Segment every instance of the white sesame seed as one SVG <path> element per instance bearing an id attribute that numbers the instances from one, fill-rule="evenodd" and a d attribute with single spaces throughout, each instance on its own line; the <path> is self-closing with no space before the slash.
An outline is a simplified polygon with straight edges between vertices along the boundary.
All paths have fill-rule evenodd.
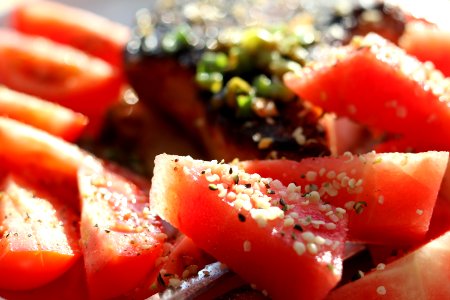
<path id="1" fill-rule="evenodd" d="M 306 241 L 309 242 L 310 242 L 314 241 L 315 236 L 312 232 L 308 231 L 301 233 L 302 238 Z"/>
<path id="2" fill-rule="evenodd" d="M 383 204 L 384 202 L 384 196 L 382 195 L 381 194 L 378 198 L 378 202 L 379 204 Z"/>
<path id="3" fill-rule="evenodd" d="M 329 222 L 331 223 L 326 223 L 325 226 L 325 228 L 329 230 L 333 230 L 337 228 L 335 227 L 337 227 L 335 223 L 333 223 Z"/>
<path id="4" fill-rule="evenodd" d="M 307 196 L 310 202 L 313 203 L 318 203 L 320 200 L 320 194 L 316 191 L 311 191 L 311 192 L 307 194 Z"/>
<path id="5" fill-rule="evenodd" d="M 328 172 L 326 177 L 329 179 L 334 179 L 336 176 L 336 172 L 332 170 Z"/>
<path id="6" fill-rule="evenodd" d="M 349 210 L 353 209 L 355 202 L 356 201 L 349 201 L 345 203 L 344 206 L 347 210 Z"/>
<path id="7" fill-rule="evenodd" d="M 324 245 L 326 241 L 323 237 L 319 236 L 316 236 L 314 239 L 314 243 L 318 245 Z"/>
<path id="8" fill-rule="evenodd" d="M 306 248 L 304 244 L 305 243 L 303 243 L 299 241 L 295 241 L 293 245 L 293 248 L 298 255 L 302 255 L 306 250 Z"/>
<path id="9" fill-rule="evenodd" d="M 318 247 L 315 243 L 311 242 L 309 243 L 307 243 L 306 247 L 309 253 L 313 254 L 313 255 L 318 253 Z"/>
<path id="10" fill-rule="evenodd" d="M 376 269 L 380 271 L 380 270 L 384 270 L 386 265 L 383 263 L 379 263 L 376 267 Z"/>
<path id="11" fill-rule="evenodd" d="M 305 178 L 309 181 L 315 181 L 317 177 L 317 172 L 313 171 L 309 171 L 306 173 L 306 177 Z"/>
<path id="12" fill-rule="evenodd" d="M 245 242 L 244 240 L 243 247 L 244 252 L 250 252 L 251 250 L 251 245 L 250 241 L 246 240 Z"/>
<path id="13" fill-rule="evenodd" d="M 338 207 L 335 209 L 337 213 L 341 214 L 345 214 L 346 212 L 346 210 L 340 207 Z"/>
<path id="14" fill-rule="evenodd" d="M 331 221 L 334 221 L 332 222 L 337 223 L 339 221 L 339 217 L 337 215 L 333 214 L 332 213 L 329 217 Z"/>
<path id="15" fill-rule="evenodd" d="M 387 291 L 385 287 L 383 286 L 378 286 L 376 290 L 377 294 L 382 295 L 386 295 Z"/>
<path id="16" fill-rule="evenodd" d="M 419 209 L 417 209 L 416 212 L 418 215 L 422 215 L 423 214 L 423 210 Z"/>
<path id="17" fill-rule="evenodd" d="M 293 218 L 292 217 L 288 217 L 286 218 L 285 218 L 283 226 L 285 227 L 289 227 L 293 226 L 295 222 Z"/>
<path id="18" fill-rule="evenodd" d="M 351 188 L 355 188 L 356 186 L 356 180 L 353 178 L 351 178 L 348 182 L 348 186 Z"/>
<path id="19" fill-rule="evenodd" d="M 348 151 L 346 151 L 346 153 L 345 151 L 343 155 L 346 159 L 347 158 L 346 162 L 349 162 L 353 160 L 354 158 L 352 153 Z"/>
<path id="20" fill-rule="evenodd" d="M 323 176 L 326 172 L 326 169 L 325 168 L 321 168 L 319 171 L 319 176 Z"/>
<path id="21" fill-rule="evenodd" d="M 296 212 L 293 212 L 289 213 L 289 216 L 295 219 L 298 219 L 299 217 L 298 213 Z"/>
<path id="22" fill-rule="evenodd" d="M 171 287 L 176 288 L 180 287 L 181 283 L 181 280 L 177 278 L 170 278 L 168 284 Z"/>

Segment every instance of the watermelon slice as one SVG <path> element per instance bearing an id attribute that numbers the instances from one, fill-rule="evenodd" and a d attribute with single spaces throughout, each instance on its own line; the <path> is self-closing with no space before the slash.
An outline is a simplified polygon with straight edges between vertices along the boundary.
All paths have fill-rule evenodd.
<path id="1" fill-rule="evenodd" d="M 346 229 L 346 217 L 345 210 L 335 208 L 322 202 L 317 192 L 310 198 L 303 197 L 299 187 L 293 184 L 285 186 L 278 180 L 271 180 L 258 175 L 247 173 L 237 167 L 215 161 L 210 162 L 195 160 L 190 157 L 163 155 L 156 156 L 154 173 L 150 195 L 152 210 L 188 236 L 200 247 L 225 264 L 243 278 L 275 299 L 322 299 L 339 280 L 342 269 L 342 258 Z"/>
<path id="2" fill-rule="evenodd" d="M 448 232 L 418 249 L 391 263 L 386 265 L 378 265 L 377 269 L 357 280 L 341 287 L 334 291 L 326 298 L 327 300 L 362 299 L 366 300 L 377 299 L 394 299 L 398 300 L 421 299 L 450 299 L 450 263 L 450 230 Z"/>
<path id="3" fill-rule="evenodd" d="M 392 153 L 377 154 L 373 152 L 363 155 L 353 155 L 349 153 L 338 157 L 307 158 L 297 162 L 286 160 L 256 161 L 244 161 L 239 164 L 249 173 L 257 173 L 264 177 L 277 178 L 285 184 L 294 183 L 305 188 L 305 192 L 317 190 L 323 199 L 331 204 L 348 210 L 349 222 L 348 239 L 375 244 L 386 244 L 390 245 L 413 244 L 424 239 L 429 228 L 430 221 L 444 174 L 447 168 L 448 152 L 430 152 L 416 154 Z"/>

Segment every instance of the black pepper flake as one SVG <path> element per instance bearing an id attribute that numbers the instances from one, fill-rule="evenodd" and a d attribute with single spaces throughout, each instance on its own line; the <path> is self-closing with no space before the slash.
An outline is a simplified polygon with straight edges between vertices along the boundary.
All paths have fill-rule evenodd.
<path id="1" fill-rule="evenodd" d="M 179 160 L 177 157 L 174 161 L 174 162 L 178 162 Z"/>
<path id="2" fill-rule="evenodd" d="M 300 177 L 300 178 L 305 179 L 306 177 L 306 175 L 305 174 L 301 174 Z"/>
<path id="3" fill-rule="evenodd" d="M 110 233 L 111 231 L 107 229 L 103 230 L 106 232 L 104 233 Z"/>
<path id="4" fill-rule="evenodd" d="M 238 184 L 239 182 L 239 176 L 240 175 L 236 174 L 233 176 L 233 180 L 235 184 Z"/>
<path id="5" fill-rule="evenodd" d="M 31 234 L 26 235 L 30 238 L 31 236 L 32 238 L 32 234 Z"/>
<path id="6" fill-rule="evenodd" d="M 248 184 L 245 184 L 246 189 L 247 188 L 251 188 L 252 185 L 250 183 L 246 183 Z"/>
<path id="7" fill-rule="evenodd" d="M 287 211 L 287 205 L 285 201 L 281 198 L 280 197 L 279 203 L 281 207 L 281 208 L 284 212 Z"/>
<path id="8" fill-rule="evenodd" d="M 233 170 L 230 166 L 229 171 L 230 176 L 233 172 Z"/>
<path id="9" fill-rule="evenodd" d="M 5 237 L 6 238 L 8 238 L 10 236 L 10 232 L 8 232 Z"/>
<path id="10" fill-rule="evenodd" d="M 174 277 L 174 274 L 170 273 L 166 273 L 165 272 L 164 277 Z"/>
<path id="11" fill-rule="evenodd" d="M 200 172 L 202 173 L 201 174 L 203 175 L 207 172 L 204 170 Z"/>
<path id="12" fill-rule="evenodd" d="M 267 192 L 269 194 L 275 194 L 275 191 L 271 190 L 272 189 L 268 189 Z"/>
<path id="13" fill-rule="evenodd" d="M 357 214 L 361 214 L 363 212 L 364 208 L 366 208 L 368 206 L 367 202 L 363 201 L 358 201 L 360 202 L 355 203 L 353 207 L 353 208 Z"/>
<path id="14" fill-rule="evenodd" d="M 299 230 L 297 231 L 303 232 L 303 229 L 301 225 L 299 224 L 295 224 L 293 228 L 296 230 Z"/>
<path id="15" fill-rule="evenodd" d="M 240 222 L 245 222 L 246 220 L 246 218 L 243 214 L 239 213 L 238 214 L 238 218 Z"/>
<path id="16" fill-rule="evenodd" d="M 217 190 L 218 190 L 218 188 L 216 184 L 209 184 L 209 189 L 214 191 Z"/>
<path id="17" fill-rule="evenodd" d="M 166 285 L 166 284 L 160 272 L 157 278 L 158 283 L 162 286 L 165 287 Z"/>
<path id="18" fill-rule="evenodd" d="M 98 228 L 98 224 L 95 224 L 94 227 Z"/>

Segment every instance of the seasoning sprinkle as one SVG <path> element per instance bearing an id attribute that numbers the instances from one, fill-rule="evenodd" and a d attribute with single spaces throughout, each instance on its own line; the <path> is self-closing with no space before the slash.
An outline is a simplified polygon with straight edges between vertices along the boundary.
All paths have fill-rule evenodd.
<path id="1" fill-rule="evenodd" d="M 238 218 L 240 222 L 245 222 L 246 220 L 246 218 L 243 214 L 239 213 L 238 214 Z"/>
<path id="2" fill-rule="evenodd" d="M 210 190 L 214 190 L 212 191 L 218 190 L 218 188 L 216 184 L 209 184 L 209 186 L 208 186 Z"/>
<path id="3" fill-rule="evenodd" d="M 357 214 L 361 214 L 363 212 L 364 208 L 368 207 L 367 206 L 367 202 L 363 201 L 359 201 L 354 204 L 353 208 Z"/>

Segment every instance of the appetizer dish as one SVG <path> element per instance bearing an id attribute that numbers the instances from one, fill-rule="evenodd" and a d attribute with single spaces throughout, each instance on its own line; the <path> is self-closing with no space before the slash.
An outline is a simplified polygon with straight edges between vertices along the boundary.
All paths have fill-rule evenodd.
<path id="1" fill-rule="evenodd" d="M 438 14 L 450 7 L 448 0 L 434 0 L 432 11 L 400 1 L 210 1 L 152 1 L 138 12 L 131 28 L 84 10 L 56 2 L 40 0 L 14 6 L 0 31 L 0 274 L 0 300 L 41 299 L 334 299 L 450 299 L 450 171 L 448 167 L 450 146 L 450 28 Z"/>

